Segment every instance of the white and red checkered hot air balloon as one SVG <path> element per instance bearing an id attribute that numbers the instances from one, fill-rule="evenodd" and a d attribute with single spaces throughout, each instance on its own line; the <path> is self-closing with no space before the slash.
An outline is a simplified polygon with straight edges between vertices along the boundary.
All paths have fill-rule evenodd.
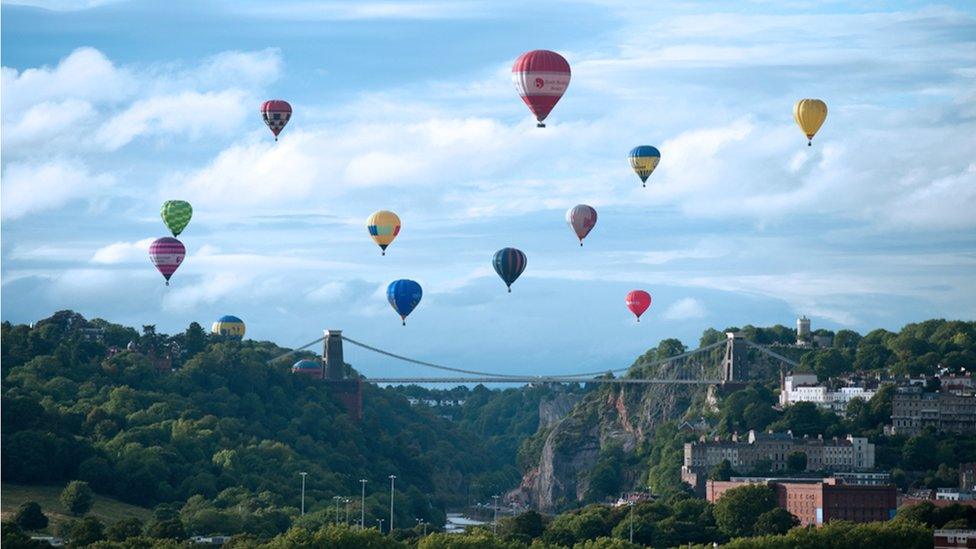
<path id="1" fill-rule="evenodd" d="M 292 112 L 292 107 L 287 101 L 274 99 L 266 101 L 261 105 L 261 113 L 264 121 L 275 136 L 277 142 L 279 134 L 291 118 Z"/>
<path id="2" fill-rule="evenodd" d="M 547 50 L 533 50 L 522 55 L 516 60 L 512 68 L 513 79 L 520 96 L 535 116 L 538 122 L 538 127 L 545 127 L 544 121 L 566 90 L 569 84 L 571 75 L 570 67 L 565 58 L 555 52 Z"/>

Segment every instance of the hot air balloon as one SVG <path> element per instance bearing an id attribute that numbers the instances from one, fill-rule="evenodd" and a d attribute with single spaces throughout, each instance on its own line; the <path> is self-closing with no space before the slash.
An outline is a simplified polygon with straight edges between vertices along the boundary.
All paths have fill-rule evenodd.
<path id="1" fill-rule="evenodd" d="M 626 304 L 629 310 L 634 313 L 637 318 L 638 323 L 640 320 L 640 316 L 650 307 L 652 299 L 650 294 L 642 290 L 633 290 L 626 295 Z"/>
<path id="2" fill-rule="evenodd" d="M 538 127 L 545 127 L 544 121 L 566 90 L 570 81 L 571 73 L 569 63 L 560 54 L 547 50 L 535 50 L 523 54 L 515 62 L 512 68 L 513 80 L 518 91 L 523 100 L 538 120 Z"/>
<path id="3" fill-rule="evenodd" d="M 224 315 L 211 325 L 211 333 L 224 336 L 233 336 L 243 338 L 246 328 L 244 322 L 238 317 L 231 315 Z"/>
<path id="4" fill-rule="evenodd" d="M 401 317 L 405 327 L 405 319 L 414 309 L 419 303 L 422 297 L 422 288 L 417 282 L 407 279 L 400 279 L 393 282 L 388 286 L 387 293 L 388 300 L 392 307 Z"/>
<path id="5" fill-rule="evenodd" d="M 630 151 L 629 156 L 630 165 L 642 181 L 642 186 L 646 187 L 646 181 L 658 164 L 661 156 L 659 150 L 652 146 L 646 145 L 642 145 L 634 148 Z"/>
<path id="6" fill-rule="evenodd" d="M 292 107 L 287 101 L 275 99 L 266 101 L 262 104 L 261 109 L 262 116 L 266 124 L 274 135 L 277 142 L 278 136 L 289 120 L 292 114 Z"/>
<path id="7" fill-rule="evenodd" d="M 371 237 L 382 250 L 382 255 L 385 255 L 385 250 L 393 241 L 399 233 L 401 226 L 399 217 L 393 212 L 385 210 L 381 210 L 373 213 L 367 220 L 367 228 Z"/>
<path id="8" fill-rule="evenodd" d="M 583 240 L 593 228 L 597 221 L 597 213 L 595 209 L 590 206 L 581 204 L 569 209 L 566 213 L 566 220 L 569 225 L 574 231 L 579 239 L 581 247 L 583 244 Z"/>
<path id="9" fill-rule="evenodd" d="M 192 216 L 192 207 L 188 202 L 180 200 L 167 200 L 162 205 L 160 214 L 164 222 L 175 238 L 183 231 L 190 221 Z"/>
<path id="10" fill-rule="evenodd" d="M 150 246 L 149 251 L 150 258 L 156 267 L 166 280 L 167 287 L 170 279 L 185 258 L 186 253 L 184 245 L 177 238 L 167 237 L 156 239 Z"/>
<path id="11" fill-rule="evenodd" d="M 508 288 L 508 292 L 511 293 L 511 286 L 523 272 L 527 264 L 527 259 L 525 254 L 520 250 L 513 248 L 503 248 L 494 254 L 493 265 L 496 272 L 506 284 Z"/>
<path id="12" fill-rule="evenodd" d="M 812 139 L 825 121 L 827 114 L 827 106 L 822 100 L 816 99 L 802 99 L 797 101 L 794 107 L 794 119 L 808 139 L 808 146 L 812 146 Z"/>

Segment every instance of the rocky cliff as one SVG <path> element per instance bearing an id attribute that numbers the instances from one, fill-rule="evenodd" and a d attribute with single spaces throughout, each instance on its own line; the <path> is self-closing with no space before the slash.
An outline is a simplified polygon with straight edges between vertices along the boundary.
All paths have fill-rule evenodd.
<path id="1" fill-rule="evenodd" d="M 693 397 L 704 389 L 686 385 L 656 385 L 648 386 L 623 385 L 603 387 L 586 395 L 565 414 L 559 416 L 560 406 L 550 402 L 544 416 L 540 405 L 540 434 L 546 437 L 536 466 L 528 468 L 519 488 L 509 493 L 507 499 L 531 506 L 545 512 L 552 512 L 584 500 L 590 486 L 590 474 L 604 450 L 614 446 L 620 447 L 625 454 L 632 455 L 660 423 L 680 418 L 686 411 Z M 621 472 L 628 489 L 644 472 L 633 466 Z"/>

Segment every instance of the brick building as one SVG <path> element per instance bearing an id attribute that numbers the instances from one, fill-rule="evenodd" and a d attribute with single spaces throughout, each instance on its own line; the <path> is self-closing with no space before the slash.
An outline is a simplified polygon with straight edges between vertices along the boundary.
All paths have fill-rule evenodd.
<path id="1" fill-rule="evenodd" d="M 960 395 L 949 393 L 924 392 L 915 387 L 899 388 L 892 400 L 892 424 L 889 430 L 891 434 L 913 436 L 928 427 L 938 431 L 965 434 L 976 433 L 976 395 Z"/>
<path id="2" fill-rule="evenodd" d="M 934 549 L 976 549 L 976 530 L 935 530 L 934 535 Z"/>
<path id="3" fill-rule="evenodd" d="M 776 493 L 778 506 L 785 509 L 798 518 L 803 526 L 814 525 L 818 526 L 833 520 L 843 520 L 860 523 L 864 522 L 885 521 L 893 517 L 897 507 L 897 490 L 895 486 L 848 485 L 835 478 L 827 478 L 808 481 L 801 479 L 738 479 L 727 481 L 706 481 L 706 499 L 714 504 L 728 490 L 746 485 L 761 483 L 772 487 Z"/>

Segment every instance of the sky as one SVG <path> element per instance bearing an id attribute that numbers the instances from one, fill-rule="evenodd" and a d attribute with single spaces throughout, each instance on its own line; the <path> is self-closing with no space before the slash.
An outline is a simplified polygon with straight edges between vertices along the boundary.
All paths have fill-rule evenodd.
<path id="1" fill-rule="evenodd" d="M 246 320 L 248 337 L 293 346 L 313 340 L 330 328 L 389 351 L 455 367 L 511 374 L 553 374 L 625 367 L 664 337 L 677 337 L 693 348 L 706 327 L 787 324 L 806 314 L 815 328 L 892 329 L 927 318 L 975 319 L 976 309 L 976 6 L 969 2 L 697 1 L 638 3 L 607 0 L 554 2 L 406 1 L 232 1 L 16 0 L 2 4 L 2 171 L 0 193 L 2 235 L 0 317 L 9 322 L 31 322 L 62 309 L 170 333 L 232 313 Z M 509 73 L 515 57 L 533 48 L 559 51 L 573 66 L 570 88 L 540 130 L 517 94 Z M 181 236 L 189 254 L 168 287 L 147 259 L 148 243 L 168 234 L 157 212 L 165 199 L 189 200 L 194 218 Z M 830 114 L 811 147 L 792 120 L 792 104 L 804 96 L 826 100 Z M 421 283 L 424 298 L 404 327 L 384 297 L 387 284 L 402 277 Z M 379 208 L 398 212 L 403 230 L 383 258 L 366 233 L 365 219 Z M 345 360 L 369 376 L 436 374 L 349 347 Z M 493 252 L 508 245 L 525 251 L 529 265 L 509 295 L 491 267 Z M 289 100 L 295 114 L 276 144 L 257 110 L 270 97 Z M 643 189 L 627 163 L 627 151 L 642 143 L 662 151 L 662 161 Z M 599 221 L 581 248 L 564 220 L 565 210 L 582 202 L 598 209 Z M 624 306 L 624 295 L 633 288 L 651 292 L 654 304 L 639 324 Z"/>

